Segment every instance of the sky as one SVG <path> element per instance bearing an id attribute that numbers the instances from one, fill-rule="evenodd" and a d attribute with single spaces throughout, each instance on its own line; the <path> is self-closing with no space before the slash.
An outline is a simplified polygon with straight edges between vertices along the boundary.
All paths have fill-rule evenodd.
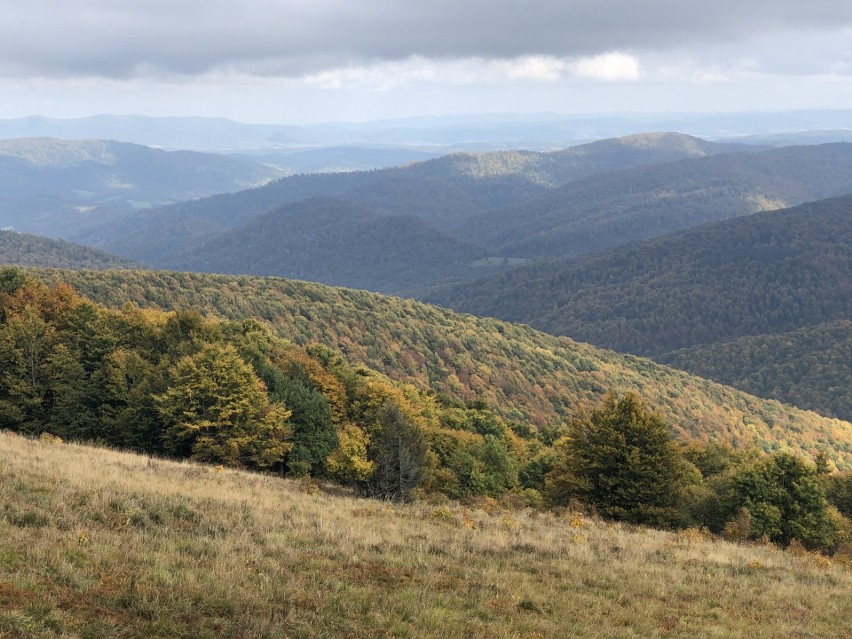
<path id="1" fill-rule="evenodd" d="M 601 114 L 632 112 L 772 111 L 803 108 L 849 108 L 852 104 L 852 3 L 847 0 L 713 0 L 349 0 L 0 0 L 0 119 L 39 115 L 65 119 L 105 113 L 163 116 L 193 115 L 223 117 L 246 122 L 293 123 L 370 120 L 441 114 L 520 113 Z"/>

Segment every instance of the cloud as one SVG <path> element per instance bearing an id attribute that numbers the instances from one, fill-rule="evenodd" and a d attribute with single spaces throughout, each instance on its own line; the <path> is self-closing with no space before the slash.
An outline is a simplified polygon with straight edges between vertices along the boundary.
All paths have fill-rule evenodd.
<path id="1" fill-rule="evenodd" d="M 639 61 L 634 56 L 618 52 L 611 52 L 603 54 L 579 59 L 571 64 L 571 68 L 576 76 L 605 81 L 630 81 L 639 79 L 641 74 Z"/>
<path id="2" fill-rule="evenodd" d="M 512 59 L 465 58 L 461 59 L 431 59 L 416 55 L 401 61 L 384 61 L 371 64 L 334 68 L 307 75 L 302 80 L 309 86 L 327 89 L 358 88 L 377 90 L 389 90 L 415 84 L 428 85 L 494 85 L 511 82 L 556 83 L 572 76 L 603 81 L 630 81 L 638 79 L 641 75 L 639 61 L 633 56 L 618 52 L 610 52 L 596 56 L 573 59 L 550 56 L 524 56 Z"/>
<path id="3" fill-rule="evenodd" d="M 528 80 L 554 82 L 561 78 L 566 65 L 564 60 L 550 56 L 524 56 L 511 60 L 503 61 L 499 63 L 507 78 L 513 80 Z"/>
<path id="4" fill-rule="evenodd" d="M 605 79 L 629 79 L 635 70 L 627 59 L 606 52 L 621 51 L 636 55 L 710 43 L 737 43 L 761 35 L 817 29 L 835 30 L 852 24 L 852 4 L 845 0 L 780 1 L 718 0 L 710 5 L 703 0 L 437 0 L 414 2 L 410 0 L 235 0 L 0 0 L 0 75 L 60 77 L 81 76 L 119 78 L 198 75 L 215 71 L 279 77 L 319 76 L 334 69 L 361 68 L 414 59 L 476 59 L 502 61 L 505 72 L 519 79 L 555 80 L 568 72 Z"/>

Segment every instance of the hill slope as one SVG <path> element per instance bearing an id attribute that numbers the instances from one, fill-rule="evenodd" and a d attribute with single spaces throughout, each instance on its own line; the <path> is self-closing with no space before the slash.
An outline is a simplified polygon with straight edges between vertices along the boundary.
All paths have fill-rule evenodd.
<path id="1" fill-rule="evenodd" d="M 132 218 L 72 238 L 153 264 L 162 265 L 187 248 L 197 239 L 237 227 L 254 217 L 286 204 L 313 197 L 336 197 L 385 214 L 413 214 L 442 229 L 449 229 L 473 215 L 539 195 L 552 186 L 598 172 L 686 157 L 730 151 L 741 147 L 715 144 L 676 134 L 653 134 L 600 142 L 549 153 L 515 151 L 484 154 L 456 154 L 404 167 L 349 173 L 291 176 L 258 189 L 185 203 L 153 211 L 139 213 Z"/>
<path id="2" fill-rule="evenodd" d="M 738 388 L 754 395 L 776 399 L 807 409 L 846 420 L 852 420 L 852 397 L 849 383 L 852 378 L 852 321 L 841 320 L 835 322 L 810 326 L 793 331 L 769 335 L 746 336 L 732 341 L 678 350 L 657 356 L 657 361 Z"/>
<path id="3" fill-rule="evenodd" d="M 260 216 L 232 231 L 203 243 L 166 265 L 181 270 L 222 273 L 246 273 L 287 277 L 400 294 L 422 291 L 422 282 L 450 281 L 471 269 L 472 262 L 485 256 L 483 250 L 459 242 L 414 216 L 382 216 L 352 204 L 330 198 L 318 198 L 299 201 Z"/>
<path id="4" fill-rule="evenodd" d="M 469 217 L 457 230 L 458 235 L 504 255 L 529 258 L 574 256 L 617 246 L 633 240 L 658 236 L 705 223 L 752 214 L 852 192 L 852 144 L 837 143 L 810 147 L 791 147 L 760 152 L 726 154 L 631 169 L 565 184 L 534 199 Z"/>
<path id="5" fill-rule="evenodd" d="M 65 281 L 98 302 L 118 306 L 128 302 L 164 308 L 193 308 L 238 320 L 255 316 L 269 321 L 280 335 L 299 344 L 321 342 L 344 354 L 349 362 L 365 364 L 392 377 L 465 401 L 483 399 L 509 420 L 544 428 L 554 428 L 609 391 L 640 393 L 684 436 L 756 445 L 771 450 L 788 447 L 801 453 L 822 450 L 844 467 L 852 463 L 852 425 L 749 396 L 741 392 L 636 357 L 620 355 L 535 331 L 527 327 L 462 315 L 409 300 L 280 279 L 162 272 L 76 272 L 38 271 L 45 281 Z"/>
<path id="6" fill-rule="evenodd" d="M 4 561 L 0 562 L 0 631 L 8 636 L 41 639 L 58 636 L 109 637 L 348 637 L 363 639 L 381 634 L 445 637 L 528 637 L 657 636 L 719 636 L 756 639 L 795 635 L 849 639 L 847 606 L 852 574 L 847 566 L 811 556 L 799 557 L 768 546 L 747 546 L 708 541 L 695 534 L 637 530 L 590 520 L 579 515 L 495 512 L 430 505 L 401 506 L 328 494 L 299 482 L 72 445 L 32 441 L 0 433 L 0 501 L 4 506 L 0 519 Z"/>
<path id="7" fill-rule="evenodd" d="M 528 323 L 540 329 L 622 351 L 648 355 L 750 335 L 769 334 L 852 317 L 852 195 L 803 205 L 795 208 L 721 222 L 589 256 L 522 267 L 511 272 L 433 295 L 430 300 L 463 311 Z"/>
<path id="8" fill-rule="evenodd" d="M 260 185 L 279 175 L 277 170 L 256 163 L 217 155 L 184 151 L 168 152 L 131 144 L 100 140 L 62 140 L 51 138 L 0 140 L 0 226 L 12 226 L 23 231 L 67 237 L 97 222 L 137 209 Z"/>
<path id="9" fill-rule="evenodd" d="M 24 266 L 36 266 L 48 268 L 79 269 L 94 269 L 139 268 L 138 264 L 101 251 L 69 242 L 9 231 L 0 231 L 0 264 L 12 264 Z"/>

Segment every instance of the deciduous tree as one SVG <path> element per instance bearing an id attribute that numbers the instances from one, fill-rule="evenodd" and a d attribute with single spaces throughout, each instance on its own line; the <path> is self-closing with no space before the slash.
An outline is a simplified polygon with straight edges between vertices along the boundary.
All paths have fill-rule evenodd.
<path id="1" fill-rule="evenodd" d="M 591 505 L 603 516 L 635 523 L 669 526 L 679 518 L 676 506 L 679 492 L 680 462 L 673 445 L 668 425 L 636 395 L 629 394 L 620 399 L 611 394 L 604 399 L 601 405 L 574 421 L 565 444 L 563 458 L 548 476 L 548 493 L 553 504 L 565 503 L 573 498 Z"/>
<path id="2" fill-rule="evenodd" d="M 242 360 L 233 345 L 205 344 L 197 354 L 185 356 L 178 361 L 171 375 L 167 390 L 155 398 L 157 408 L 166 425 L 163 437 L 166 449 L 174 453 L 203 461 L 218 462 L 234 466 L 242 465 L 268 467 L 281 462 L 292 445 L 289 441 L 290 431 L 287 422 L 290 414 L 283 405 L 269 403 L 265 387 L 255 374 L 251 366 Z"/>

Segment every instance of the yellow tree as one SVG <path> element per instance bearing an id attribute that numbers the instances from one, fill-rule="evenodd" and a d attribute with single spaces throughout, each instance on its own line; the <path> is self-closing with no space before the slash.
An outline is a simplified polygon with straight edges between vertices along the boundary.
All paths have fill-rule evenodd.
<path id="1" fill-rule="evenodd" d="M 166 426 L 163 437 L 165 450 L 202 461 L 218 462 L 233 466 L 269 467 L 281 463 L 292 445 L 289 441 L 290 431 L 287 421 L 291 413 L 281 404 L 270 403 L 265 387 L 249 364 L 244 361 L 232 345 L 211 343 L 203 345 L 198 353 L 180 358 L 170 375 L 167 390 L 155 397 L 155 405 Z"/>

